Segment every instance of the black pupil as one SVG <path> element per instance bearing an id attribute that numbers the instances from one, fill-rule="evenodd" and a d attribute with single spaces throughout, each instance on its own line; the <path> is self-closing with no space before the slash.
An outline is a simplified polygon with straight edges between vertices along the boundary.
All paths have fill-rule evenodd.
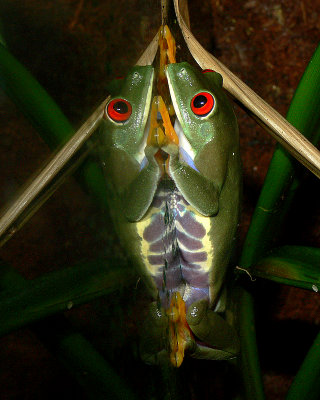
<path id="1" fill-rule="evenodd" d="M 128 108 L 127 104 L 123 101 L 119 101 L 117 102 L 113 105 L 113 109 L 118 113 L 120 114 L 124 114 L 128 112 Z"/>
<path id="2" fill-rule="evenodd" d="M 199 96 L 196 96 L 193 102 L 194 107 L 196 108 L 200 108 L 204 106 L 207 102 L 207 100 L 206 96 L 202 95 L 197 95 Z"/>

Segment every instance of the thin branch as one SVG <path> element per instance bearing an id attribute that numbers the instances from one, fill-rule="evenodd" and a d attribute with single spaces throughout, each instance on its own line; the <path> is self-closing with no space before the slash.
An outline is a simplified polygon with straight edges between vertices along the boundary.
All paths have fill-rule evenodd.
<path id="1" fill-rule="evenodd" d="M 154 59 L 158 49 L 159 32 L 157 32 L 157 33 L 152 40 L 146 49 L 137 62 L 136 65 L 140 66 L 151 65 Z"/>
<path id="2" fill-rule="evenodd" d="M 70 160 L 79 150 L 97 128 L 102 118 L 104 108 L 108 99 L 106 99 L 93 113 L 89 118 L 58 152 L 23 191 L 12 203 L 9 207 L 3 214 L 0 219 L 0 244 L 3 245 L 23 224 L 40 206 L 42 203 L 38 204 L 34 208 L 34 202 L 41 196 L 46 199 L 54 192 L 49 186 L 59 174 Z M 23 213 L 24 217 L 17 225 L 16 223 Z M 54 185 L 55 190 L 59 185 Z M 45 195 L 47 191 L 49 195 Z M 60 184 L 63 182 L 59 181 Z"/>

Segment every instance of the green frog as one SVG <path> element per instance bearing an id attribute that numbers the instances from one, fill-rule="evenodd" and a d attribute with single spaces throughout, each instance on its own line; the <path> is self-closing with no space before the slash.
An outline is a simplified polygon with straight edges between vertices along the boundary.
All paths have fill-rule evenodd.
<path id="1" fill-rule="evenodd" d="M 141 356 L 147 363 L 158 363 L 168 359 L 176 366 L 181 365 L 185 353 L 192 357 L 211 359 L 232 359 L 239 353 L 239 341 L 235 330 L 226 317 L 225 308 L 226 274 L 235 240 L 238 221 L 241 186 L 241 172 L 237 121 L 230 103 L 222 88 L 222 76 L 214 71 L 201 71 L 185 62 L 168 64 L 164 70 L 167 81 L 171 106 L 166 105 L 161 96 L 153 96 L 155 76 L 154 66 L 134 66 L 121 84 L 119 91 L 107 104 L 101 131 L 101 150 L 109 192 L 110 211 L 118 234 L 127 253 L 154 300 L 150 306 L 141 337 Z"/>

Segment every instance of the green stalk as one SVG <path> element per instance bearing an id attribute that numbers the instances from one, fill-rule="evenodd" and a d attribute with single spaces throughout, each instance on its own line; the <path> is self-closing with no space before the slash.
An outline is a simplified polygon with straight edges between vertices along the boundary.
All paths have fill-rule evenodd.
<path id="1" fill-rule="evenodd" d="M 252 220 L 245 242 L 239 265 L 243 268 L 248 269 L 258 261 L 273 244 L 274 239 L 276 238 L 300 182 L 298 178 L 294 178 L 294 160 L 278 145 L 272 159 Z M 306 137 L 311 138 L 319 122 L 320 108 L 320 45 L 313 56 L 300 82 L 293 99 L 287 117 L 288 121 L 303 133 Z M 241 365 L 246 393 L 248 399 L 262 399 L 263 397 L 259 364 L 255 333 L 253 327 L 253 323 L 244 324 L 246 320 L 253 321 L 254 317 L 253 301 L 252 297 L 248 292 L 244 292 L 241 301 L 242 305 L 239 319 L 242 326 L 241 331 L 242 354 Z"/>
<path id="2" fill-rule="evenodd" d="M 84 263 L 79 265 L 57 271 L 25 283 L 22 290 L 19 286 L 15 289 L 14 285 L 11 285 L 14 289 L 9 291 L 2 291 L 2 295 L 0 301 L 0 336 L 45 317 L 61 312 L 66 311 L 77 305 L 85 303 L 103 295 L 113 292 L 134 282 L 135 276 L 129 268 L 119 268 L 119 264 L 112 268 L 109 260 L 107 269 L 105 260 L 95 260 L 97 261 Z M 1 266 L 2 270 L 1 288 L 8 287 L 7 281 L 13 281 L 12 277 L 5 267 Z"/>
<path id="3" fill-rule="evenodd" d="M 258 356 L 258 352 L 256 342 L 255 322 L 254 315 L 254 305 L 252 295 L 244 289 L 242 288 L 239 300 L 240 307 L 239 308 L 239 333 L 241 345 L 241 350 L 239 364 L 239 368 L 243 381 L 245 394 L 245 398 L 249 400 L 262 400 L 265 398 L 264 394 L 263 385 Z"/>
<path id="4" fill-rule="evenodd" d="M 37 130 L 43 137 L 50 147 L 55 147 L 57 143 L 61 143 L 67 138 L 71 136 L 73 132 L 73 128 L 54 101 L 33 77 L 9 52 L 3 45 L 0 45 L 0 85 L 7 94 L 17 105 L 21 111 L 31 122 Z"/>

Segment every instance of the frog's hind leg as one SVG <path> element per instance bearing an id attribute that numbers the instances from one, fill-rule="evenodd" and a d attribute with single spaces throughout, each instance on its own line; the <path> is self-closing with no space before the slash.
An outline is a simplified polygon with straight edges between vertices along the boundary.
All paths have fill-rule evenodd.
<path id="1" fill-rule="evenodd" d="M 192 356 L 197 358 L 220 359 L 228 359 L 235 358 L 238 354 L 240 350 L 240 344 L 238 336 L 234 328 L 218 313 L 210 309 L 207 299 L 202 299 L 191 304 L 188 309 L 186 317 L 189 326 L 197 340 L 200 344 L 192 349 Z"/>
<path id="2" fill-rule="evenodd" d="M 147 364 L 157 365 L 160 364 L 169 363 L 168 350 L 167 351 L 168 333 L 168 318 L 164 309 L 157 304 L 157 301 L 150 304 L 147 316 L 142 327 L 140 334 L 140 346 L 139 344 L 140 355 L 143 361 Z"/>

